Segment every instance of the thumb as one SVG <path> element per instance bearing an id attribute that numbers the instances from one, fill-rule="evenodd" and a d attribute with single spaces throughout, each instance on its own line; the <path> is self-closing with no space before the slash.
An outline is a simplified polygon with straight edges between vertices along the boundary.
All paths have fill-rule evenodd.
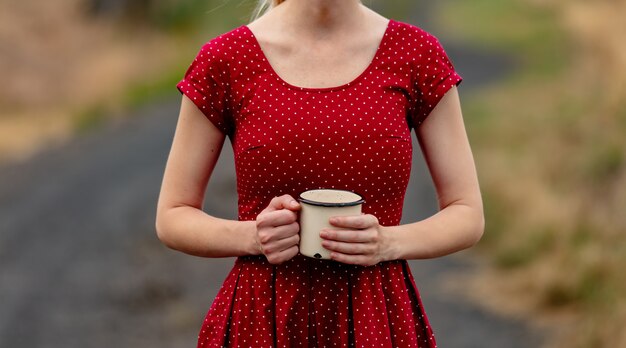
<path id="1" fill-rule="evenodd" d="M 286 194 L 281 196 L 273 198 L 270 202 L 267 208 L 268 211 L 273 211 L 283 209 L 296 210 L 300 210 L 300 203 L 295 200 L 292 196 Z"/>

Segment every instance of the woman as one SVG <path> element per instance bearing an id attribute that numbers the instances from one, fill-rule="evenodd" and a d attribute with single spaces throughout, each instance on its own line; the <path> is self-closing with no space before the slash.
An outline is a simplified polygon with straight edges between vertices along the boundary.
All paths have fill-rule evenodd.
<path id="1" fill-rule="evenodd" d="M 477 176 L 464 126 L 456 86 L 462 81 L 436 38 L 416 26 L 382 17 L 356 0 L 290 0 L 273 2 L 265 15 L 206 42 L 177 87 L 183 94 L 180 114 L 159 197 L 156 226 L 160 240 L 173 249 L 200 257 L 238 257 L 206 316 L 198 337 L 198 347 L 321 347 L 344 346 L 375 347 L 436 347 L 435 339 L 406 260 L 440 257 L 473 246 L 483 234 L 484 219 Z M 298 193 L 315 188 L 335 188 L 356 191 L 365 198 L 362 216 L 338 217 L 329 222 L 338 229 L 319 231 L 333 260 L 317 260 L 299 254 Z M 436 188 L 441 211 L 429 218 L 410 224 L 399 225 L 412 160 L 411 129 L 415 130 Z M 235 158 L 239 214 L 237 222 L 207 215 L 202 210 L 203 194 L 226 137 L 231 140 Z"/>

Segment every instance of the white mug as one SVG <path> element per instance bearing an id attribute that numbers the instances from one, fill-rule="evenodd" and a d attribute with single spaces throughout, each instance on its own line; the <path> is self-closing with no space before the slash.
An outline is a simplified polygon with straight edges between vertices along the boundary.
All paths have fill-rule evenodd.
<path id="1" fill-rule="evenodd" d="M 364 202 L 362 196 L 351 191 L 335 189 L 314 189 L 302 192 L 299 196 L 298 200 L 301 204 L 300 219 L 300 241 L 299 245 L 300 253 L 309 257 L 321 259 L 330 259 L 330 252 L 322 246 L 321 242 L 320 231 L 325 228 L 338 229 L 342 229 L 329 224 L 329 217 L 336 216 L 361 215 L 361 209 Z"/>

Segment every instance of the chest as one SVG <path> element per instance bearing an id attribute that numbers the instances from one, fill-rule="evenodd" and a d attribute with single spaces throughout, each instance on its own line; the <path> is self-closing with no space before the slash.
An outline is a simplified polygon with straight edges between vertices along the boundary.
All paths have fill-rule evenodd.
<path id="1" fill-rule="evenodd" d="M 362 77 L 360 84 L 346 88 L 321 92 L 301 92 L 285 86 L 264 75 L 256 83 L 257 92 L 251 94 L 252 100 L 243 107 L 237 117 L 233 145 L 238 186 L 241 202 L 249 201 L 249 205 L 242 206 L 243 216 L 254 215 L 266 202 L 257 197 L 272 197 L 288 192 L 294 194 L 311 188 L 330 187 L 353 190 L 367 197 L 365 209 L 401 202 L 409 177 L 412 158 L 412 146 L 409 128 L 406 119 L 406 102 L 402 92 L 388 84 L 386 88 Z M 376 216 L 385 216 L 386 212 L 381 210 Z"/>
<path id="2" fill-rule="evenodd" d="M 261 76 L 240 95 L 239 107 L 235 115 L 236 130 L 233 139 L 233 143 L 236 156 L 251 149 L 262 147 L 290 148 L 293 154 L 306 157 L 314 156 L 321 151 L 365 145 L 374 144 L 376 140 L 392 138 L 410 143 L 410 130 L 407 122 L 408 102 L 404 90 L 387 79 L 387 84 L 367 75 L 361 77 L 357 84 L 323 90 L 298 90 L 282 84 L 272 75 Z"/>
<path id="3" fill-rule="evenodd" d="M 275 72 L 285 81 L 292 85 L 304 87 L 326 87 L 339 86 L 351 82 L 367 69 L 375 54 L 374 50 L 360 50 L 343 46 L 349 45 L 335 44 L 322 48 L 314 48 L 303 45 L 291 50 L 267 49 L 265 55 Z"/>

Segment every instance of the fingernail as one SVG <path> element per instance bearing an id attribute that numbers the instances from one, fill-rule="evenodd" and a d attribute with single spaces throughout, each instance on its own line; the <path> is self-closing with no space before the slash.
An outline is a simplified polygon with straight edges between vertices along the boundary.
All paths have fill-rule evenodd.
<path id="1" fill-rule="evenodd" d="M 330 220 L 331 223 L 337 223 L 338 221 L 339 220 L 335 217 L 331 217 Z"/>
<path id="2" fill-rule="evenodd" d="M 296 207 L 298 206 L 298 203 L 294 200 L 293 199 L 290 203 L 291 206 Z"/>
<path id="3" fill-rule="evenodd" d="M 320 233 L 320 236 L 323 237 L 327 237 L 327 232 L 324 230 L 323 229 Z"/>

